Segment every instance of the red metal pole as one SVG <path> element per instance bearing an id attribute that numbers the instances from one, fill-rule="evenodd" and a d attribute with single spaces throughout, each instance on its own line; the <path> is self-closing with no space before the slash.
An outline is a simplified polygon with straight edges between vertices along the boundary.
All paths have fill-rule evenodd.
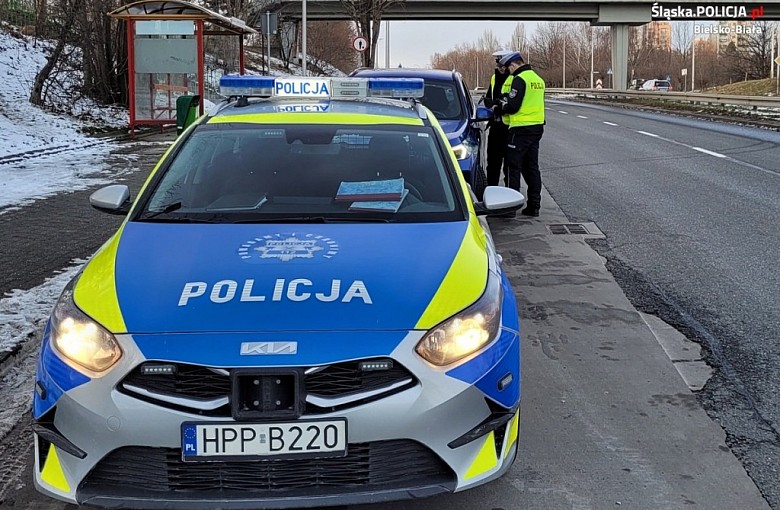
<path id="1" fill-rule="evenodd" d="M 244 53 L 244 49 L 243 34 L 239 34 L 239 57 L 240 75 L 244 75 L 245 73 Z"/>
<path id="2" fill-rule="evenodd" d="M 134 137 L 135 116 L 135 79 L 134 56 L 134 20 L 128 18 L 127 23 L 128 72 L 129 113 L 129 119 L 130 133 L 131 137 Z"/>
<path id="3" fill-rule="evenodd" d="M 199 106 L 199 111 L 200 115 L 204 115 L 204 89 L 205 71 L 203 31 L 204 33 L 204 24 L 203 20 L 197 20 L 197 38 L 198 72 L 198 84 Z"/>

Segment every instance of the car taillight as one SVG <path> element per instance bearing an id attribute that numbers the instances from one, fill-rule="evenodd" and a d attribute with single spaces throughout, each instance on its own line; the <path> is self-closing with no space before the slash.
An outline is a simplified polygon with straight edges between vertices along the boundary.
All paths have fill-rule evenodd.
<path id="1" fill-rule="evenodd" d="M 658 90 L 658 88 L 659 87 L 655 86 L 654 85 L 653 90 Z"/>

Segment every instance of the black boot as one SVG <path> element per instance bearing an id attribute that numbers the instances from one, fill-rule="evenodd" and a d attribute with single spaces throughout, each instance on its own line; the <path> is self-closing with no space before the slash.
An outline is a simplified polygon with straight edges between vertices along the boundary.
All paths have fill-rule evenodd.
<path id="1" fill-rule="evenodd" d="M 526 216 L 535 217 L 539 217 L 540 204 L 528 203 L 526 207 L 522 210 L 521 214 Z"/>

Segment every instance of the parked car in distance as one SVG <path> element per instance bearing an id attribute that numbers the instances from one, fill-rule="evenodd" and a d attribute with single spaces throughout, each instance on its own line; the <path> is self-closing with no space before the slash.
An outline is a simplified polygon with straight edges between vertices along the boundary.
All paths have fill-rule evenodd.
<path id="1" fill-rule="evenodd" d="M 647 91 L 656 91 L 667 92 L 672 90 L 672 86 L 669 80 L 650 79 L 645 81 L 641 86 L 640 90 Z"/>

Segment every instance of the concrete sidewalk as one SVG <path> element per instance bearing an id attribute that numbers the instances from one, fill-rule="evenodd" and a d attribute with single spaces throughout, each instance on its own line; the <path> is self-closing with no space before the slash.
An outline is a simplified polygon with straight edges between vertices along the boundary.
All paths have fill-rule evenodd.
<path id="1" fill-rule="evenodd" d="M 706 379 L 708 367 L 698 359 L 699 348 L 656 319 L 637 312 L 608 272 L 601 257 L 585 243 L 584 235 L 552 234 L 547 226 L 569 222 L 545 190 L 542 213 L 538 219 L 490 220 L 497 248 L 504 258 L 504 266 L 517 292 L 523 340 L 523 392 L 520 458 L 510 475 L 495 485 L 515 488 L 515 501 L 495 504 L 504 508 L 606 508 L 615 507 L 660 509 L 696 506 L 709 509 L 768 508 L 760 492 L 726 445 L 724 431 L 706 415 L 686 383 L 697 389 Z M 505 492 L 496 487 L 496 495 Z"/>

